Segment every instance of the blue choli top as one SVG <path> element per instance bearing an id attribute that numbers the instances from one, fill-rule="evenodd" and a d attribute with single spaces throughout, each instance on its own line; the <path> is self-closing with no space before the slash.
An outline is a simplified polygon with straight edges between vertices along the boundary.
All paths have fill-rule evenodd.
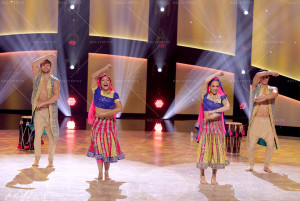
<path id="1" fill-rule="evenodd" d="M 114 91 L 111 91 L 110 94 L 106 94 L 97 86 L 94 88 L 92 88 L 94 95 L 94 105 L 99 108 L 105 109 L 109 109 L 111 110 L 115 108 L 117 102 L 120 101 L 118 93 Z"/>
<path id="2" fill-rule="evenodd" d="M 219 108 L 223 107 L 224 103 L 224 101 L 227 101 L 227 97 L 226 96 L 218 95 L 219 97 L 218 99 L 214 99 L 210 98 L 208 93 L 205 93 L 202 100 L 203 100 L 203 110 L 206 111 L 210 111 L 215 110 Z M 217 112 L 215 113 L 221 114 L 221 112 Z"/>

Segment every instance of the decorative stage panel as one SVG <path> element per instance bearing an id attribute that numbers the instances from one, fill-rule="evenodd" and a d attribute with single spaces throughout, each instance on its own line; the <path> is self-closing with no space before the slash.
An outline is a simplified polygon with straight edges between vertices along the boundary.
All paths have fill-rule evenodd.
<path id="1" fill-rule="evenodd" d="M 58 0 L 44 0 L 40 1 L 34 0 L 13 0 L 15 1 L 7 0 L 6 1 L 2 0 L 0 6 L 0 35 L 26 34 L 39 33 L 58 33 Z"/>
<path id="2" fill-rule="evenodd" d="M 56 54 L 56 51 L 21 51 L 23 52 L 18 52 L 0 53 L 0 64 L 1 62 L 0 71 L 0 95 L 1 93 L 0 102 L 0 109 L 9 110 L 31 110 L 31 98 L 33 87 L 33 82 L 32 63 L 37 59 L 52 52 Z M 56 59 L 52 59 L 52 69 L 51 73 L 56 75 L 57 67 L 57 63 Z"/>
<path id="3" fill-rule="evenodd" d="M 175 114 L 199 114 L 200 108 L 200 97 L 202 84 L 205 79 L 210 75 L 218 71 L 217 70 L 199 66 L 185 64 L 177 63 L 176 70 L 176 75 L 175 98 Z M 225 115 L 233 115 L 233 110 L 234 88 L 234 73 L 225 72 L 224 76 L 220 78 L 223 88 L 227 95 L 231 107 L 229 111 L 225 112 Z"/>
<path id="4" fill-rule="evenodd" d="M 89 108 L 92 100 L 91 80 L 91 76 L 93 72 L 102 68 L 108 64 L 112 64 L 112 69 L 106 73 L 112 78 L 113 86 L 114 90 L 119 94 L 123 107 L 123 113 L 145 113 L 146 105 L 146 94 L 147 72 L 147 59 L 136 58 L 130 57 L 110 55 L 102 54 L 89 53 L 88 77 L 87 102 L 87 112 Z"/>
<path id="5" fill-rule="evenodd" d="M 149 0 L 137 1 L 122 1 L 100 0 L 102 1 L 94 0 L 90 0 L 90 20 L 89 25 L 90 29 L 89 31 L 91 36 L 101 36 L 106 37 L 128 39 L 133 40 L 144 41 L 148 41 L 149 4 Z"/>
<path id="6" fill-rule="evenodd" d="M 223 53 L 231 55 L 235 55 L 236 33 L 237 9 L 237 5 L 234 1 L 230 0 L 197 0 L 199 1 L 191 0 L 178 0 L 178 27 L 177 44 L 180 46 L 184 46 L 194 48 L 201 49 Z"/>
<path id="7" fill-rule="evenodd" d="M 299 2 L 295 1 L 263 0 L 265 1 L 254 0 L 253 29 L 252 52 L 252 65 L 264 69 L 276 71 L 280 74 L 300 81 L 300 59 L 299 55 L 300 49 L 300 28 L 299 23 L 300 19 L 299 6 Z"/>

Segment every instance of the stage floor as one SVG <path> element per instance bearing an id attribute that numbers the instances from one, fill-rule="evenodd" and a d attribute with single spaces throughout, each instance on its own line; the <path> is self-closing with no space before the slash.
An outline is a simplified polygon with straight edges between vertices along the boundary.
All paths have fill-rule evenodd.
<path id="1" fill-rule="evenodd" d="M 60 139 L 57 144 L 54 168 L 46 168 L 47 160 L 48 138 L 44 137 L 46 143 L 42 147 L 42 158 L 40 162 L 40 167 L 31 168 L 34 158 L 34 151 L 20 151 L 16 148 L 18 141 L 18 130 L 0 130 L 0 139 L 1 143 L 0 150 L 0 200 L 16 201 L 23 200 L 58 200 L 76 201 L 83 200 L 187 200 L 243 200 L 247 201 L 268 200 L 300 200 L 300 138 L 292 137 L 280 137 L 281 149 L 275 150 L 270 168 L 276 173 L 268 174 L 263 171 L 264 147 L 257 147 L 255 172 L 246 172 L 247 165 L 246 138 L 242 140 L 240 156 L 230 156 L 231 164 L 223 170 L 218 171 L 217 179 L 220 185 L 200 185 L 200 171 L 196 167 L 195 160 L 197 145 L 195 139 L 195 133 L 185 132 L 166 132 L 160 133 L 140 131 L 130 131 L 125 129 L 119 131 L 119 139 L 126 158 L 111 166 L 110 177 L 116 181 L 108 182 L 98 182 L 94 179 L 97 175 L 96 160 L 85 156 L 90 142 L 90 132 L 86 130 L 62 130 Z M 206 171 L 207 180 L 210 181 L 211 175 L 211 168 Z"/>

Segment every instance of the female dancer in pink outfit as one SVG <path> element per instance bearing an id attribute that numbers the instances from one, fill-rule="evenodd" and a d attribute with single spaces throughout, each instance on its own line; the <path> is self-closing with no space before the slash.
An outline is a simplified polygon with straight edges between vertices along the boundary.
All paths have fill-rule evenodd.
<path id="1" fill-rule="evenodd" d="M 106 74 L 104 72 L 112 68 L 109 63 L 108 65 L 92 74 L 92 79 L 91 86 L 94 95 L 92 103 L 89 112 L 89 124 L 91 124 L 91 144 L 87 156 L 96 158 L 99 172 L 98 180 L 102 180 L 103 176 L 103 163 L 105 168 L 105 180 L 110 180 L 109 171 L 110 163 L 117 162 L 125 157 L 120 147 L 116 128 L 115 115 L 122 111 L 122 105 L 117 92 L 113 91 L 112 82 L 110 77 Z"/>

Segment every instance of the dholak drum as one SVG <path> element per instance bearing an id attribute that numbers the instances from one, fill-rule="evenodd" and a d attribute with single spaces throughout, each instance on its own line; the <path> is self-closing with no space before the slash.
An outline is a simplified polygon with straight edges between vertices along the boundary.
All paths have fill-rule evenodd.
<path id="1" fill-rule="evenodd" d="M 243 134 L 244 136 L 245 134 L 244 129 L 242 123 L 236 122 L 226 122 L 226 132 L 227 130 L 226 137 L 226 141 L 227 153 L 230 154 L 235 155 L 239 155 L 240 151 L 240 147 Z"/>
<path id="2" fill-rule="evenodd" d="M 34 130 L 32 131 L 29 126 L 31 122 L 32 118 L 31 116 L 22 116 L 20 121 L 19 128 L 19 140 L 18 149 L 33 150 L 34 150 L 34 140 L 35 134 Z"/>

